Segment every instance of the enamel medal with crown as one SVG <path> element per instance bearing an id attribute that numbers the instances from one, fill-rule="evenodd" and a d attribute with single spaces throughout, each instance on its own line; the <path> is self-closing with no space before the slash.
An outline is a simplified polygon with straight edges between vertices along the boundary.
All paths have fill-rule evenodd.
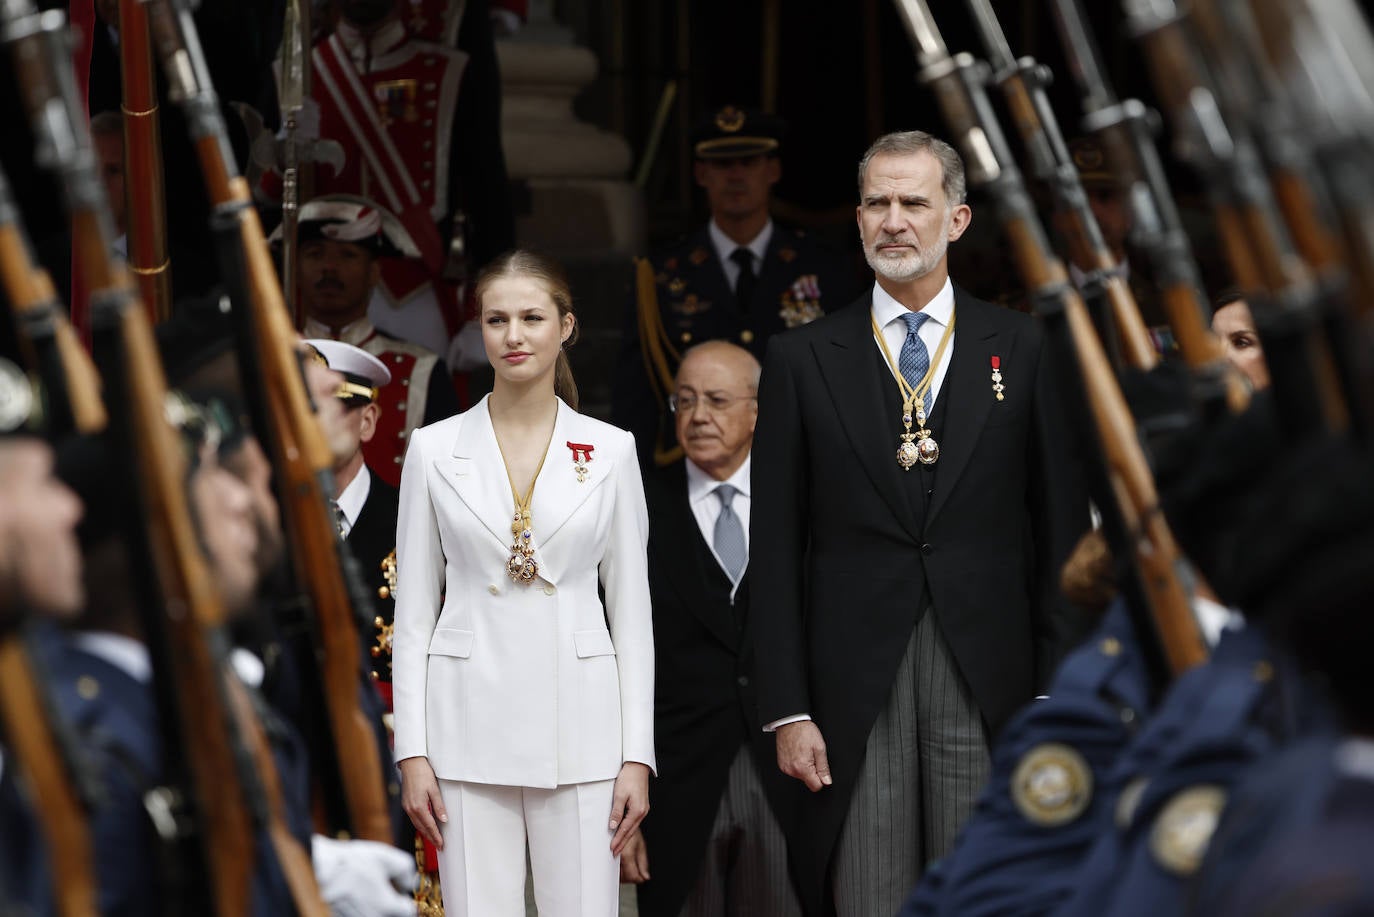
<path id="1" fill-rule="evenodd" d="M 513 538 L 506 570 L 511 579 L 518 584 L 527 584 L 533 582 L 538 576 L 538 565 L 534 558 L 534 549 L 532 543 L 532 532 L 528 512 L 518 512 L 514 516 L 511 529 Z"/>

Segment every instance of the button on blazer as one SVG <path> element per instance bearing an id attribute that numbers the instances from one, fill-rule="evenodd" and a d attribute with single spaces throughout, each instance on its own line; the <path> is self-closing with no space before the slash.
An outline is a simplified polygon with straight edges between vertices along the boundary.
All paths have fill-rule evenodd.
<path id="1" fill-rule="evenodd" d="M 624 431 L 578 413 L 560 401 L 547 457 L 537 479 L 531 509 L 537 580 L 517 585 L 506 573 L 515 503 L 485 399 L 468 411 L 414 432 L 403 467 L 397 534 L 398 581 L 393 652 L 395 759 L 426 755 L 440 779 L 542 788 L 614 778 L 627 760 L 655 767 L 653 736 L 654 651 L 646 553 L 648 518 L 633 437 Z M 593 447 L 583 480 L 579 481 L 570 444 Z"/>

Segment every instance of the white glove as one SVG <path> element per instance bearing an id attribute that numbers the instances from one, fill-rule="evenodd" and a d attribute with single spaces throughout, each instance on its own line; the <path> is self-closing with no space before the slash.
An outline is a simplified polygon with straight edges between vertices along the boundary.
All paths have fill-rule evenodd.
<path id="1" fill-rule="evenodd" d="M 446 355 L 446 363 L 451 371 L 460 372 L 468 372 L 489 366 L 485 350 L 479 319 L 471 319 L 464 324 L 450 342 Z"/>
<path id="2" fill-rule="evenodd" d="M 364 840 L 335 840 L 317 834 L 312 836 L 312 858 L 317 881 L 321 892 L 334 917 L 414 917 L 416 905 L 411 895 L 400 890 L 412 891 L 417 880 L 417 867 L 414 857 L 388 844 Z"/>

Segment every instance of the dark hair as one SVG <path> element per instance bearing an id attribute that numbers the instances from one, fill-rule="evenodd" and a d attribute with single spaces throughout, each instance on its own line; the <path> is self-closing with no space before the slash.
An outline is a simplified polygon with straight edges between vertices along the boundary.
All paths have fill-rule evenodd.
<path id="1" fill-rule="evenodd" d="M 526 250 L 513 250 L 500 256 L 486 266 L 477 280 L 474 291 L 480 320 L 482 297 L 493 282 L 504 277 L 525 277 L 539 281 L 558 309 L 560 320 L 564 316 L 574 316 L 573 330 L 558 356 L 555 370 L 554 393 L 576 411 L 579 406 L 578 391 L 567 354 L 567 348 L 572 346 L 578 338 L 579 330 L 576 320 L 570 286 L 565 271 L 559 263 L 546 256 Z"/>

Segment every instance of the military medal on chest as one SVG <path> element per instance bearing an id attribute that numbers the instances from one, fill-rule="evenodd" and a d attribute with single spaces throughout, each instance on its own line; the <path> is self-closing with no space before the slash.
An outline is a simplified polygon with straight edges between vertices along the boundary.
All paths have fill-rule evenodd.
<path id="1" fill-rule="evenodd" d="M 593 445 L 574 443 L 569 440 L 566 444 L 572 453 L 574 470 L 578 483 L 585 483 L 589 472 L 588 464 L 592 459 Z"/>
<path id="2" fill-rule="evenodd" d="M 956 319 L 952 314 L 950 321 L 942 335 L 934 356 L 924 374 L 914 386 L 904 377 L 893 358 L 876 320 L 872 319 L 873 333 L 898 384 L 903 402 L 902 421 L 904 428 L 896 454 L 898 465 L 907 472 L 918 463 L 929 466 L 935 464 L 940 454 L 940 445 L 926 426 L 927 416 L 925 408 L 935 373 L 951 341 Z M 912 429 L 913 419 L 917 430 Z"/>

